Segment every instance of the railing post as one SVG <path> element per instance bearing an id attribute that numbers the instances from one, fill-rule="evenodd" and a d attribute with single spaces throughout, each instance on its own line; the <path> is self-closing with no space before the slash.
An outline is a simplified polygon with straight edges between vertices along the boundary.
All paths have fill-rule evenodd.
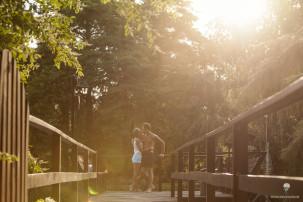
<path id="1" fill-rule="evenodd" d="M 68 171 L 70 172 L 78 172 L 78 171 L 77 150 L 78 150 L 77 145 L 73 144 L 71 147 L 71 159 L 72 163 L 71 170 Z M 73 185 L 73 190 L 76 190 L 76 192 L 72 198 L 71 200 L 74 202 L 78 202 L 78 182 L 73 182 L 72 185 L 73 183 L 72 187 Z"/>
<path id="2" fill-rule="evenodd" d="M 80 147 L 76 146 L 76 160 L 77 158 L 76 163 L 76 167 L 77 171 L 75 172 L 79 172 L 80 171 L 79 164 L 79 148 Z M 80 198 L 79 191 L 79 181 L 77 181 L 76 184 L 76 193 L 77 191 L 76 196 L 76 202 L 79 202 L 79 196 Z"/>
<path id="3" fill-rule="evenodd" d="M 84 188 L 83 193 L 84 191 L 84 196 L 85 202 L 88 201 L 89 197 L 88 186 L 89 188 L 89 179 L 85 180 L 84 181 Z M 85 150 L 84 165 L 84 172 L 87 173 L 89 172 L 88 167 L 89 169 L 88 165 L 89 161 L 89 156 L 90 154 L 88 150 L 86 152 Z"/>
<path id="4" fill-rule="evenodd" d="M 93 156 L 92 162 L 93 166 L 93 172 L 97 173 L 96 174 L 96 178 L 92 181 L 94 181 L 94 189 L 96 192 L 98 188 L 97 185 L 98 175 L 97 171 L 98 173 L 97 168 L 97 154 L 96 152 Z"/>
<path id="5" fill-rule="evenodd" d="M 98 175 L 97 179 L 97 183 L 98 191 L 101 192 L 106 191 L 107 187 L 106 180 L 106 176 L 104 175 L 100 175 L 96 174 Z M 102 168 L 104 171 L 104 168 L 102 164 L 103 162 L 103 158 L 105 158 L 101 156 L 103 155 L 99 155 L 97 156 L 98 160 L 97 161 L 98 165 L 97 166 L 99 172 Z"/>
<path id="6" fill-rule="evenodd" d="M 201 179 L 200 184 L 200 195 L 201 197 L 205 197 L 206 195 L 206 186 L 205 184 Z M 202 151 L 202 155 L 199 157 L 200 161 L 204 162 L 207 155 L 204 155 L 203 157 L 203 153 Z M 206 144 L 204 141 L 204 145 L 202 144 L 200 144 L 199 149 L 200 152 L 201 148 L 204 148 Z M 202 167 L 199 169 L 203 169 Z"/>
<path id="7" fill-rule="evenodd" d="M 160 191 L 161 193 L 162 189 L 162 159 L 159 160 L 158 173 L 158 191 Z"/>
<path id="8" fill-rule="evenodd" d="M 207 172 L 213 173 L 215 170 L 215 138 L 213 137 L 208 137 L 206 140 L 207 165 Z M 206 187 L 206 202 L 214 202 L 215 200 L 215 187 L 211 185 L 207 184 Z"/>
<path id="9" fill-rule="evenodd" d="M 248 194 L 239 190 L 238 177 L 238 175 L 245 174 L 249 173 L 248 172 L 248 126 L 246 122 L 242 122 L 235 125 L 234 124 L 233 133 L 233 173 L 234 177 L 233 182 L 233 202 L 247 202 L 248 200 Z"/>
<path id="10" fill-rule="evenodd" d="M 61 169 L 62 147 L 62 141 L 61 136 L 55 135 L 54 134 L 52 141 L 52 166 L 51 171 L 54 172 L 61 172 L 62 167 Z M 52 189 L 53 197 L 56 202 L 61 202 L 61 184 L 54 184 L 56 185 L 52 185 Z"/>
<path id="11" fill-rule="evenodd" d="M 177 193 L 177 202 L 182 202 L 183 193 L 181 192 L 183 192 L 182 183 L 182 179 L 178 179 L 177 182 L 178 182 Z M 183 170 L 183 151 L 179 151 L 178 154 L 178 172 L 182 172 Z"/>
<path id="12" fill-rule="evenodd" d="M 86 152 L 86 157 L 84 161 L 85 163 L 85 169 L 86 173 L 89 173 L 89 157 L 90 153 L 88 149 Z M 85 202 L 88 201 L 89 195 L 88 186 L 89 188 L 89 179 L 88 179 L 86 180 L 85 181 L 85 188 L 84 192 L 85 196 Z"/>
<path id="13" fill-rule="evenodd" d="M 171 157 L 171 166 L 170 164 L 171 168 L 171 172 L 169 173 L 173 174 L 176 170 L 176 166 L 175 159 L 176 161 L 175 155 L 174 153 Z M 171 197 L 175 197 L 175 180 L 172 176 L 171 179 Z"/>
<path id="14" fill-rule="evenodd" d="M 218 168 L 218 172 L 222 173 L 223 171 L 223 156 L 219 156 L 218 159 L 218 165 L 219 163 Z"/>
<path id="15" fill-rule="evenodd" d="M 89 197 L 88 196 L 88 180 L 83 180 L 78 182 L 77 181 L 78 202 L 87 202 Z M 79 150 L 80 149 L 78 146 L 78 161 L 81 159 L 81 160 L 83 164 L 83 168 L 80 167 L 79 165 L 78 172 L 84 173 L 88 173 L 88 159 L 89 151 L 83 149 Z M 82 157 L 82 160 L 81 158 Z"/>
<path id="16" fill-rule="evenodd" d="M 190 180 L 188 186 L 189 195 L 188 196 L 188 202 L 194 202 L 195 195 L 194 191 L 195 193 L 195 185 L 193 180 Z M 194 171 L 194 163 L 195 165 L 194 156 L 194 146 L 191 146 L 189 149 L 189 172 L 192 171 Z"/>
<path id="17" fill-rule="evenodd" d="M 228 146 L 228 150 L 227 165 L 227 172 L 230 173 L 231 171 L 231 157 L 232 159 L 231 154 L 231 150 L 230 146 Z"/>

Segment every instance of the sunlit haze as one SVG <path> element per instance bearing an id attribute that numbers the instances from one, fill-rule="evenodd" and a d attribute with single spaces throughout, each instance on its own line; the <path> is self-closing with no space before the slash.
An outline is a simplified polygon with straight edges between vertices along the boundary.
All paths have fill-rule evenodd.
<path id="1" fill-rule="evenodd" d="M 193 0 L 191 5 L 195 15 L 199 18 L 198 19 L 195 25 L 201 32 L 206 34 L 210 31 L 207 25 L 215 21 L 222 23 L 226 25 L 234 26 L 243 27 L 249 26 L 250 24 L 254 24 L 262 20 L 266 14 L 267 10 L 267 0 Z"/>

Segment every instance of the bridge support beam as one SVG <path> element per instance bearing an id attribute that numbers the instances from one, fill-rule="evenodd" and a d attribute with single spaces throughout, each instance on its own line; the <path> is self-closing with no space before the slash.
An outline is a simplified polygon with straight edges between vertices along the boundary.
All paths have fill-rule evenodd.
<path id="1" fill-rule="evenodd" d="M 246 122 L 242 122 L 235 125 L 234 124 L 233 133 L 233 172 L 234 176 L 233 183 L 233 202 L 247 202 L 248 200 L 248 194 L 245 192 L 239 190 L 238 179 L 238 175 L 248 174 L 248 125 Z"/>
<path id="2" fill-rule="evenodd" d="M 62 141 L 61 136 L 53 136 L 52 143 L 52 166 L 51 171 L 56 172 L 61 172 L 62 166 L 61 167 L 62 149 Z M 52 187 L 53 199 L 57 202 L 61 202 L 61 184 L 53 184 Z"/>

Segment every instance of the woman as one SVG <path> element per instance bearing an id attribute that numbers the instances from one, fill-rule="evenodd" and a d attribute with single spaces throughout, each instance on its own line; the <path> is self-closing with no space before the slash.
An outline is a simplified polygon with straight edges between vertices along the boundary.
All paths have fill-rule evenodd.
<path id="1" fill-rule="evenodd" d="M 132 138 L 131 142 L 133 146 L 133 154 L 132 158 L 133 170 L 133 176 L 132 183 L 130 186 L 130 191 L 138 191 L 138 183 L 140 176 L 141 169 L 142 153 L 141 153 L 143 145 L 141 139 L 140 141 L 141 130 L 138 128 L 133 129 Z"/>

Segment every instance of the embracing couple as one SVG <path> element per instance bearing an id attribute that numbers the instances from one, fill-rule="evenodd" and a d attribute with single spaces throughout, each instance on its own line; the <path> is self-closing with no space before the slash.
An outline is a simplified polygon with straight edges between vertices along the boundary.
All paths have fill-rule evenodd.
<path id="1" fill-rule="evenodd" d="M 142 175 L 144 172 L 147 176 L 147 187 L 146 192 L 151 192 L 154 187 L 153 183 L 154 175 L 153 167 L 154 165 L 154 161 L 156 157 L 154 152 L 156 143 L 160 143 L 161 147 L 161 151 L 160 156 L 162 158 L 164 157 L 165 147 L 165 143 L 158 135 L 154 134 L 151 130 L 151 124 L 146 122 L 142 124 L 142 129 L 136 128 L 133 130 L 132 137 L 132 143 L 134 151 L 132 158 L 133 168 L 133 178 L 132 185 L 130 185 L 130 191 L 138 191 L 140 187 L 139 188 L 139 183 Z"/>

